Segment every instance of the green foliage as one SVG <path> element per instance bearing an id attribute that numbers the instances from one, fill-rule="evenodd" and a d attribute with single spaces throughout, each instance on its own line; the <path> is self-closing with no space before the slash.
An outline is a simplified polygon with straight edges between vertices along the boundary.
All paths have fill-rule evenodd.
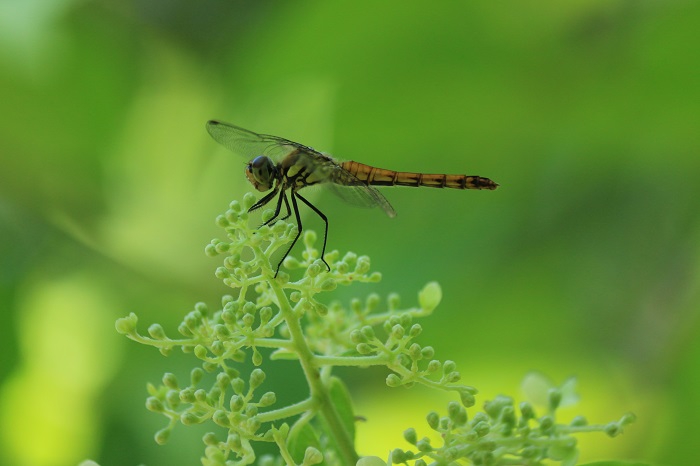
<path id="1" fill-rule="evenodd" d="M 147 409 L 165 416 L 169 422 L 155 434 L 156 443 L 166 443 L 175 425 L 207 424 L 223 434 L 211 432 L 204 435 L 203 466 L 262 464 L 272 465 L 355 464 L 384 464 L 378 457 L 359 458 L 354 448 L 356 419 L 347 387 L 331 371 L 338 366 L 385 366 L 389 372 L 385 382 L 391 387 L 420 385 L 457 394 L 460 401 L 449 402 L 445 416 L 431 411 L 427 417 L 428 426 L 441 437 L 441 445 L 434 447 L 428 437 L 419 438 L 415 428 L 406 429 L 404 437 L 417 451 L 392 450 L 389 463 L 403 463 L 448 465 L 464 459 L 474 464 L 514 464 L 537 465 L 547 458 L 568 465 L 574 464 L 578 455 L 574 434 L 597 431 L 617 436 L 634 417 L 630 415 L 606 425 L 588 425 L 582 416 L 567 424 L 557 424 L 556 409 L 573 395 L 573 380 L 554 388 L 537 375 L 528 376 L 527 385 L 534 399 L 548 399 L 548 412 L 539 415 L 528 401 L 516 406 L 512 398 L 501 396 L 485 403 L 484 410 L 469 418 L 466 409 L 474 405 L 477 389 L 461 383 L 461 375 L 453 361 L 434 359 L 434 348 L 416 342 L 423 328 L 413 320 L 429 315 L 441 301 L 440 285 L 430 282 L 418 293 L 418 307 L 402 308 L 397 294 L 388 296 L 384 310 L 378 295 L 352 300 L 347 308 L 337 301 L 325 306 L 317 297 L 339 286 L 379 281 L 380 273 L 370 273 L 369 257 L 330 251 L 325 258 L 331 269 L 328 273 L 314 245 L 317 238 L 314 232 L 304 233 L 302 259 L 288 256 L 277 278 L 269 257 L 289 243 L 296 233 L 296 226 L 281 221 L 255 229 L 249 225 L 248 210 L 255 200 L 249 193 L 242 203 L 233 201 L 225 214 L 217 217 L 217 224 L 226 230 L 227 240 L 214 240 L 204 249 L 209 256 L 224 255 L 223 265 L 215 273 L 235 294 L 223 296 L 220 309 L 212 310 L 200 302 L 183 319 L 176 338 L 169 337 L 159 323 L 148 326 L 148 337 L 137 332 L 138 317 L 134 314 L 116 321 L 117 331 L 138 342 L 155 347 L 165 356 L 177 348 L 199 360 L 184 383 L 171 373 L 165 373 L 159 386 L 148 384 Z M 277 406 L 277 393 L 264 389 L 266 376 L 264 353 L 274 360 L 286 360 L 300 365 L 308 383 L 309 397 L 287 406 Z M 255 445 L 262 442 L 277 444 L 279 457 L 257 456 Z M 241 363 L 249 358 L 256 368 L 244 376 Z"/>

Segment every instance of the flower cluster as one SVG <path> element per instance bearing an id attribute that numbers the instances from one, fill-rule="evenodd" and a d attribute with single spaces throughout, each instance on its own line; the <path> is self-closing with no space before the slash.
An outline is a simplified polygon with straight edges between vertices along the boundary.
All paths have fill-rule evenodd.
<path id="1" fill-rule="evenodd" d="M 215 221 L 226 231 L 225 239 L 214 239 L 204 250 L 210 256 L 223 256 L 223 264 L 214 273 L 233 292 L 222 297 L 220 307 L 213 310 L 203 303 L 197 303 L 178 326 L 178 337 L 170 337 L 159 323 L 148 326 L 147 335 L 138 332 L 138 317 L 132 313 L 116 322 L 117 331 L 138 342 L 157 348 L 165 356 L 177 348 L 193 356 L 196 363 L 185 385 L 173 374 L 165 373 L 159 386 L 148 384 L 147 408 L 168 418 L 167 425 L 156 433 L 156 442 L 165 444 L 176 425 L 210 424 L 219 431 L 204 435 L 205 452 L 201 463 L 206 466 L 262 464 L 312 465 L 317 463 L 348 465 L 383 460 L 358 457 L 354 444 L 356 418 L 347 388 L 333 373 L 334 367 L 387 367 L 386 383 L 391 387 L 421 385 L 458 394 L 461 403 L 450 402 L 447 416 L 429 413 L 428 425 L 440 434 L 444 444 L 435 448 L 426 437 L 419 440 L 414 429 L 406 430 L 405 437 L 418 451 L 393 450 L 390 461 L 444 464 L 463 458 L 479 464 L 535 464 L 543 458 L 570 461 L 576 451 L 572 434 L 590 430 L 620 431 L 629 418 L 604 428 L 584 425 L 580 420 L 567 426 L 555 424 L 552 412 L 538 418 L 529 404 L 521 404 L 518 412 L 509 398 L 499 398 L 487 404 L 485 411 L 468 420 L 465 408 L 474 406 L 476 389 L 460 382 L 461 376 L 453 361 L 436 359 L 434 349 L 417 341 L 423 327 L 414 321 L 433 312 L 442 298 L 438 283 L 428 283 L 419 293 L 416 307 L 401 308 L 398 295 L 389 295 L 384 306 L 379 296 L 372 293 L 363 300 L 354 299 L 346 306 L 336 301 L 327 305 L 318 298 L 342 285 L 377 282 L 382 275 L 370 271 L 369 257 L 330 251 L 322 259 L 315 247 L 316 234 L 308 230 L 303 236 L 301 259 L 289 254 L 278 272 L 270 260 L 282 247 L 284 251 L 297 235 L 296 225 L 280 220 L 271 225 L 251 228 L 247 211 L 255 202 L 253 195 L 246 195 L 242 203 L 232 202 L 229 209 Z M 276 391 L 263 390 L 265 357 L 300 365 L 308 385 L 308 396 L 286 406 L 278 406 Z M 275 443 L 280 451 L 277 457 L 258 457 L 255 443 Z M 272 217 L 273 211 L 263 211 L 263 221 Z"/>

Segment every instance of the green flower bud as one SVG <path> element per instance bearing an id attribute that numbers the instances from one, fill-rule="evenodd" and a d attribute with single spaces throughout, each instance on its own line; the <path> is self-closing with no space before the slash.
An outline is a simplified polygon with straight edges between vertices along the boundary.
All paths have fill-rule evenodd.
<path id="1" fill-rule="evenodd" d="M 357 344 L 366 341 L 366 337 L 362 334 L 360 330 L 355 329 L 351 331 L 350 336 L 350 340 L 353 344 Z"/>
<path id="2" fill-rule="evenodd" d="M 370 269 L 370 260 L 368 256 L 360 256 L 357 261 L 357 263 L 355 269 L 355 273 L 362 274 L 366 274 Z"/>
<path id="3" fill-rule="evenodd" d="M 420 452 L 431 452 L 433 449 L 430 443 L 430 440 L 426 437 L 424 437 L 416 443 L 416 446 Z M 417 460 L 414 466 L 416 466 L 419 464 Z M 421 461 L 423 460 L 418 460 Z"/>
<path id="4" fill-rule="evenodd" d="M 375 338 L 375 334 L 374 330 L 371 326 L 367 325 L 361 328 L 360 331 L 362 335 L 365 339 L 367 341 L 374 340 Z"/>
<path id="5" fill-rule="evenodd" d="M 366 302 L 365 306 L 370 312 L 376 309 L 380 302 L 380 298 L 378 294 L 374 293 L 372 293 L 366 298 Z"/>
<path id="6" fill-rule="evenodd" d="M 549 407 L 552 411 L 556 410 L 559 406 L 561 402 L 562 398 L 562 394 L 560 390 L 556 388 L 553 388 L 548 390 L 548 397 Z"/>
<path id="7" fill-rule="evenodd" d="M 456 364 L 455 362 L 450 360 L 446 360 L 443 365 L 443 372 L 444 374 L 448 374 L 456 370 Z"/>
<path id="8" fill-rule="evenodd" d="M 216 251 L 216 247 L 212 244 L 208 244 L 205 248 L 205 254 L 209 257 L 214 257 L 219 253 Z M 225 218 L 221 217 L 225 220 L 226 222 Z"/>
<path id="9" fill-rule="evenodd" d="M 204 444 L 210 446 L 218 446 L 218 440 L 213 432 L 209 432 L 204 435 L 202 439 Z"/>
<path id="10" fill-rule="evenodd" d="M 554 421 L 552 417 L 545 415 L 547 416 L 542 416 L 539 420 L 540 431 L 541 430 L 543 434 L 550 434 L 552 431 L 554 427 Z"/>
<path id="11" fill-rule="evenodd" d="M 193 336 L 193 332 L 183 323 L 181 323 L 178 327 L 178 332 L 182 335 L 186 337 L 191 337 Z"/>
<path id="12" fill-rule="evenodd" d="M 194 425 L 199 424 L 204 421 L 194 414 L 194 413 L 188 411 L 183 413 L 182 413 L 180 417 L 180 420 L 183 425 Z"/>
<path id="13" fill-rule="evenodd" d="M 252 314 L 245 314 L 242 318 L 242 323 L 244 327 L 250 329 L 254 324 L 255 320 L 255 316 Z"/>
<path id="14" fill-rule="evenodd" d="M 176 409 L 180 404 L 180 396 L 179 398 L 180 392 L 177 390 L 168 390 L 165 397 L 166 401 L 171 408 Z"/>
<path id="15" fill-rule="evenodd" d="M 433 411 L 430 411 L 426 417 L 427 422 L 431 429 L 436 430 L 438 429 L 439 425 L 440 418 L 437 412 Z"/>
<path id="16" fill-rule="evenodd" d="M 240 255 L 241 254 L 235 253 L 225 258 L 223 264 L 226 269 L 231 270 L 235 270 L 240 267 L 241 264 Z"/>
<path id="17" fill-rule="evenodd" d="M 230 399 L 229 404 L 230 410 L 233 412 L 238 412 L 242 410 L 245 404 L 245 403 L 242 397 L 237 395 L 233 395 Z"/>
<path id="18" fill-rule="evenodd" d="M 254 366 L 259 367 L 263 362 L 263 358 L 260 352 L 254 346 L 253 350 L 253 354 L 251 359 Z"/>
<path id="19" fill-rule="evenodd" d="M 260 427 L 261 423 L 260 422 L 257 418 L 254 417 L 249 419 L 246 422 L 246 428 L 252 433 L 256 432 Z"/>
<path id="20" fill-rule="evenodd" d="M 267 407 L 274 404 L 276 401 L 276 394 L 273 392 L 266 392 L 260 399 L 258 404 L 262 407 Z"/>
<path id="21" fill-rule="evenodd" d="M 409 347 L 408 352 L 412 360 L 417 360 L 415 361 L 422 359 L 422 354 L 420 345 L 416 343 L 414 343 Z"/>
<path id="22" fill-rule="evenodd" d="M 320 287 L 322 291 L 326 291 L 327 292 L 335 290 L 337 288 L 337 284 L 336 280 L 332 278 L 328 278 L 321 283 Z"/>
<path id="23" fill-rule="evenodd" d="M 577 416 L 572 419 L 572 420 L 570 424 L 571 426 L 576 427 L 582 427 L 587 425 L 588 424 L 587 419 L 583 416 Z"/>
<path id="24" fill-rule="evenodd" d="M 163 384 L 167 387 L 173 389 L 178 389 L 178 384 L 177 379 L 175 375 L 171 373 L 165 373 L 162 380 Z"/>
<path id="25" fill-rule="evenodd" d="M 195 391 L 191 388 L 187 388 L 179 392 L 179 397 L 182 402 L 189 403 L 194 403 L 196 400 L 194 392 Z"/>
<path id="26" fill-rule="evenodd" d="M 203 360 L 206 359 L 208 353 L 206 348 L 202 345 L 197 345 L 194 349 L 194 355 L 198 358 Z"/>
<path id="27" fill-rule="evenodd" d="M 349 266 L 346 262 L 342 261 L 341 261 L 334 263 L 334 268 L 335 268 L 337 272 L 343 275 L 347 274 L 349 270 Z"/>
<path id="28" fill-rule="evenodd" d="M 163 327 L 159 324 L 155 323 L 148 327 L 148 332 L 151 337 L 157 340 L 162 340 L 167 338 L 164 331 Z"/>
<path id="29" fill-rule="evenodd" d="M 391 463 L 393 464 L 406 463 L 409 459 L 405 453 L 402 449 L 397 448 L 391 451 Z"/>
<path id="30" fill-rule="evenodd" d="M 249 385 L 253 390 L 259 386 L 264 382 L 266 376 L 264 372 L 260 369 L 254 369 L 251 373 L 249 381 Z"/>
<path id="31" fill-rule="evenodd" d="M 190 382 L 192 385 L 196 385 L 201 381 L 204 376 L 204 372 L 200 367 L 196 367 L 190 371 Z"/>
<path id="32" fill-rule="evenodd" d="M 202 364 L 202 368 L 209 373 L 210 373 L 214 372 L 218 370 L 218 366 L 216 363 L 210 362 L 203 362 Z"/>
<path id="33" fill-rule="evenodd" d="M 415 445 L 417 442 L 417 436 L 416 432 L 414 428 L 408 428 L 403 432 L 403 436 L 406 441 L 411 444 Z"/>
<path id="34" fill-rule="evenodd" d="M 211 349 L 212 353 L 217 356 L 221 356 L 225 351 L 225 348 L 223 342 L 219 340 L 214 340 L 216 341 L 212 342 Z"/>
<path id="35" fill-rule="evenodd" d="M 163 412 L 165 409 L 161 401 L 154 397 L 148 397 L 146 401 L 146 407 L 149 411 L 156 412 L 156 413 Z"/>
<path id="36" fill-rule="evenodd" d="M 388 295 L 387 300 L 388 308 L 391 310 L 396 310 L 400 305 L 400 296 L 396 293 L 392 293 Z"/>
<path id="37" fill-rule="evenodd" d="M 474 395 L 468 391 L 466 390 L 459 390 L 460 399 L 463 406 L 467 408 L 474 406 L 476 400 Z"/>
<path id="38" fill-rule="evenodd" d="M 197 389 L 194 393 L 194 394 L 196 401 L 203 403 L 207 401 L 207 394 L 206 390 L 202 389 Z"/>
<path id="39" fill-rule="evenodd" d="M 473 429 L 477 436 L 481 438 L 488 434 L 490 431 L 490 425 L 486 422 L 482 421 L 474 425 Z"/>
<path id="40" fill-rule="evenodd" d="M 386 378 L 386 382 L 387 386 L 392 387 L 397 387 L 401 385 L 402 384 L 401 380 L 399 376 L 393 373 L 390 373 Z"/>
<path id="41" fill-rule="evenodd" d="M 319 464 L 323 461 L 324 457 L 319 450 L 310 446 L 306 448 L 303 461 L 303 464 L 311 466 L 312 465 Z"/>
<path id="42" fill-rule="evenodd" d="M 160 445 L 162 445 L 166 444 L 170 436 L 171 430 L 169 427 L 167 427 L 158 431 L 157 431 L 154 437 L 155 441 Z"/>
<path id="43" fill-rule="evenodd" d="M 230 250 L 231 246 L 231 244 L 226 242 L 221 242 L 217 243 L 215 247 L 217 253 L 221 254 L 225 253 Z"/>
<path id="44" fill-rule="evenodd" d="M 448 415 L 455 426 L 459 426 L 464 425 L 467 421 L 467 415 L 466 410 L 458 403 L 453 401 L 448 404 Z"/>
<path id="45" fill-rule="evenodd" d="M 218 425 L 222 427 L 229 427 L 230 423 L 226 411 L 220 409 L 216 411 L 215 411 L 212 417 L 212 420 Z"/>
<path id="46" fill-rule="evenodd" d="M 273 309 L 268 306 L 261 308 L 259 312 L 261 323 L 262 324 L 264 324 L 269 322 L 273 316 Z"/>
<path id="47" fill-rule="evenodd" d="M 245 388 L 245 383 L 243 379 L 239 378 L 236 378 L 231 381 L 231 385 L 235 393 L 240 394 L 238 395 L 242 394 Z"/>
<path id="48" fill-rule="evenodd" d="M 326 316 L 328 313 L 328 308 L 325 304 L 317 302 L 314 301 L 314 309 L 316 313 L 320 316 Z"/>
<path id="49" fill-rule="evenodd" d="M 316 233 L 312 230 L 307 230 L 304 235 L 303 240 L 304 243 L 307 248 L 312 248 L 317 239 L 317 237 Z"/>
<path id="50" fill-rule="evenodd" d="M 365 343 L 358 343 L 360 344 L 356 345 L 356 349 L 360 354 L 364 355 L 369 354 L 373 351 L 371 346 L 369 344 Z"/>
<path id="51" fill-rule="evenodd" d="M 448 373 L 445 377 L 445 381 L 448 383 L 454 383 L 458 382 L 461 378 L 461 374 L 457 371 L 455 371 Z"/>
<path id="52" fill-rule="evenodd" d="M 224 466 L 226 461 L 224 454 L 218 447 L 212 446 L 207 446 L 205 449 L 205 458 L 203 459 L 203 464 L 214 466 Z"/>
<path id="53" fill-rule="evenodd" d="M 427 370 L 429 373 L 433 373 L 439 370 L 441 366 L 441 364 L 439 360 L 431 360 L 428 365 Z M 427 347 L 423 349 L 425 350 L 426 348 L 430 348 L 433 349 L 431 347 Z"/>
<path id="54" fill-rule="evenodd" d="M 125 335 L 131 335 L 135 334 L 138 321 L 138 318 L 135 313 L 131 312 L 128 317 L 118 319 L 115 323 L 115 327 L 118 333 Z"/>
<path id="55" fill-rule="evenodd" d="M 622 431 L 618 423 L 614 422 L 610 422 L 612 423 L 608 423 L 604 428 L 604 431 L 608 436 L 613 437 L 619 435 Z"/>
<path id="56" fill-rule="evenodd" d="M 404 336 L 405 332 L 405 329 L 399 324 L 397 324 L 392 327 L 392 333 L 391 331 L 392 336 L 396 339 L 400 339 Z"/>
<path id="57" fill-rule="evenodd" d="M 240 451 L 242 447 L 241 438 L 239 437 L 241 436 L 236 433 L 231 433 L 227 438 L 227 445 L 234 451 Z"/>
<path id="58" fill-rule="evenodd" d="M 534 419 L 536 415 L 532 404 L 528 402 L 521 402 L 519 405 L 522 417 L 527 420 L 532 419 Z"/>
<path id="59" fill-rule="evenodd" d="M 409 333 L 409 337 L 410 335 L 413 339 L 422 333 L 422 326 L 419 324 L 415 324 L 410 328 Z"/>
<path id="60" fill-rule="evenodd" d="M 226 326 L 226 325 L 221 324 L 217 324 L 214 328 L 215 335 L 220 339 L 224 340 L 230 337 L 231 333 L 227 327 Z"/>

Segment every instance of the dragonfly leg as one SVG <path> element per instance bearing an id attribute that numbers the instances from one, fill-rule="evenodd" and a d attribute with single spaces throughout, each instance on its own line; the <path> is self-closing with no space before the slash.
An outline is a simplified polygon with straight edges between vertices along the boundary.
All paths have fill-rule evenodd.
<path id="1" fill-rule="evenodd" d="M 289 247 L 279 262 L 276 270 L 274 278 L 276 278 L 279 272 L 281 265 L 284 260 L 289 254 L 302 233 L 303 226 L 302 225 L 297 203 L 296 198 L 297 194 L 293 192 L 291 198 L 292 196 L 292 204 L 297 223 L 298 230 L 297 234 Z M 286 193 L 283 193 L 285 198 L 286 201 Z M 281 207 L 281 201 L 280 204 Z"/>
<path id="2" fill-rule="evenodd" d="M 287 214 L 283 217 L 280 218 L 280 220 L 285 220 L 290 217 L 291 213 L 291 212 L 288 200 L 286 196 L 285 194 L 284 199 L 287 211 Z"/>
<path id="3" fill-rule="evenodd" d="M 296 204 L 294 200 L 294 196 L 298 197 L 302 201 L 316 213 L 321 217 L 325 224 L 324 239 L 321 257 L 322 261 L 330 272 L 330 267 L 324 258 L 327 239 L 328 227 L 328 222 L 327 218 L 323 213 L 307 200 L 296 192 L 293 192 L 292 197 L 293 202 L 295 205 L 295 211 L 297 211 Z M 301 228 L 299 232 L 301 233 Z M 297 215 L 298 218 L 298 212 Z"/>
<path id="4" fill-rule="evenodd" d="M 282 202 L 283 198 L 288 209 L 288 203 L 287 196 L 285 191 L 282 191 L 279 196 L 275 211 L 272 217 L 263 223 L 261 226 L 270 224 L 276 220 L 280 212 Z M 287 218 L 289 215 L 288 213 Z"/>
<path id="5" fill-rule="evenodd" d="M 278 187 L 277 186 L 274 190 L 266 195 L 258 201 L 252 206 L 248 209 L 248 212 L 251 212 L 260 208 L 266 205 L 273 198 L 277 195 L 278 191 Z M 279 205 L 277 210 L 279 211 Z"/>

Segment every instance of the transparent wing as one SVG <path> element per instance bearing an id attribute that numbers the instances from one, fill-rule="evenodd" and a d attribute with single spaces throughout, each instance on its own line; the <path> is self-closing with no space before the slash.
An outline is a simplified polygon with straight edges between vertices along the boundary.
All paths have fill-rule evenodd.
<path id="1" fill-rule="evenodd" d="M 278 161 L 295 151 L 299 151 L 297 163 L 302 163 L 308 167 L 322 180 L 329 182 L 324 184 L 340 198 L 352 205 L 369 208 L 378 207 L 382 208 L 390 217 L 394 217 L 396 213 L 388 201 L 379 191 L 363 182 L 354 175 L 341 167 L 334 159 L 311 148 L 280 137 L 256 133 L 234 125 L 215 120 L 209 120 L 206 125 L 207 130 L 214 140 L 233 152 L 243 156 L 250 160 L 260 155 L 264 155 Z"/>
<path id="2" fill-rule="evenodd" d="M 332 170 L 328 176 L 328 188 L 339 197 L 350 204 L 360 207 L 370 208 L 379 207 L 390 217 L 394 218 L 397 214 L 387 199 L 375 188 L 368 185 L 354 175 L 335 163 Z"/>
<path id="3" fill-rule="evenodd" d="M 231 124 L 215 120 L 209 120 L 206 125 L 207 130 L 214 140 L 233 152 L 243 156 L 250 160 L 261 155 L 265 155 L 279 161 L 297 148 L 306 151 L 316 152 L 310 148 L 286 139 L 270 135 L 258 134 Z"/>

